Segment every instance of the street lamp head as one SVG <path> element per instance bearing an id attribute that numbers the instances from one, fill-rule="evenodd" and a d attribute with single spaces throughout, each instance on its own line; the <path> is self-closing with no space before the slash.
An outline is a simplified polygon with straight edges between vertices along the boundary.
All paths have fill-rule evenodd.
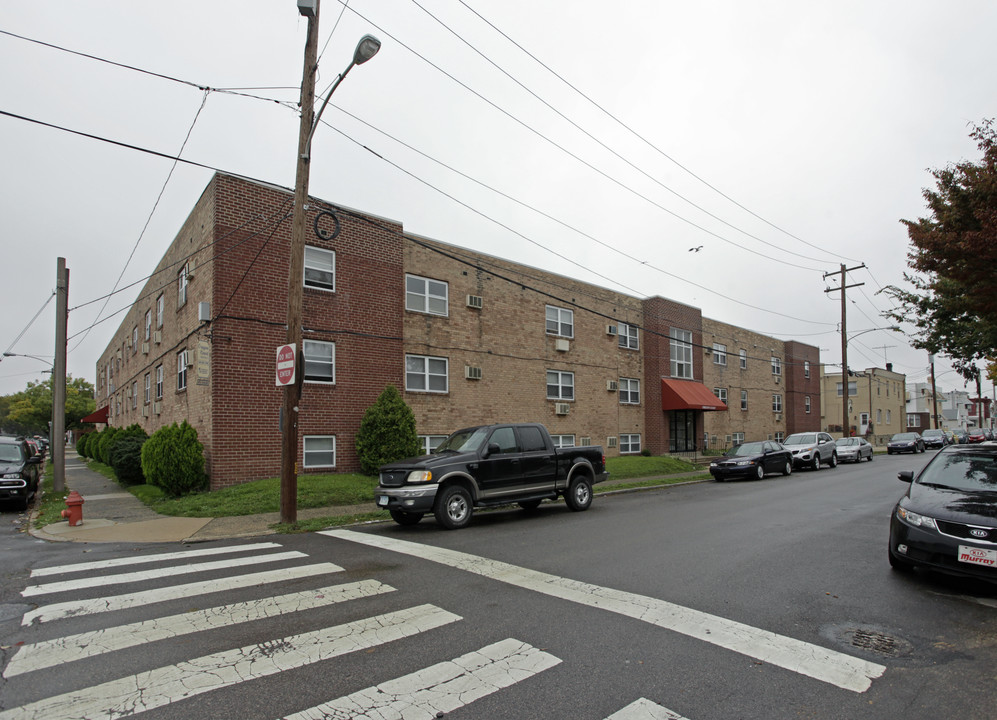
<path id="1" fill-rule="evenodd" d="M 356 48 L 353 62 L 357 65 L 363 64 L 372 58 L 379 50 L 381 46 L 381 42 L 376 38 L 368 34 L 362 37 Z"/>

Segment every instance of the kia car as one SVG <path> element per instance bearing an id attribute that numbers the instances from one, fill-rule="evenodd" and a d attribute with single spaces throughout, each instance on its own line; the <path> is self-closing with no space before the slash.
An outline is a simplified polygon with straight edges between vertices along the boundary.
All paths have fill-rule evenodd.
<path id="1" fill-rule="evenodd" d="M 837 466 L 838 456 L 835 441 L 827 432 L 805 432 L 792 434 L 783 440 L 782 444 L 792 452 L 794 465 L 819 470 L 824 463 L 833 468 Z"/>
<path id="2" fill-rule="evenodd" d="M 889 563 L 895 570 L 904 570 L 919 566 L 952 574 L 977 577 L 997 583 L 997 445 L 954 445 L 941 449 L 917 475 L 910 471 L 899 472 L 898 478 L 909 485 L 893 510 L 890 523 Z"/>

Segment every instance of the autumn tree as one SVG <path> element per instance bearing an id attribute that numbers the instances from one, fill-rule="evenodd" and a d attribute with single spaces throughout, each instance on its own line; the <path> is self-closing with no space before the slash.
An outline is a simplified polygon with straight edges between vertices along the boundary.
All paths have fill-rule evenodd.
<path id="1" fill-rule="evenodd" d="M 964 161 L 931 172 L 936 182 L 935 188 L 922 191 L 930 214 L 915 221 L 904 219 L 911 245 L 904 279 L 909 287 L 888 286 L 885 290 L 899 305 L 888 315 L 894 320 L 913 324 L 916 329 L 911 343 L 916 347 L 949 356 L 957 370 L 969 380 L 977 377 L 979 360 L 992 361 L 997 355 L 997 182 L 997 132 L 991 119 L 973 127 L 971 134 L 983 156 L 979 162 Z"/>

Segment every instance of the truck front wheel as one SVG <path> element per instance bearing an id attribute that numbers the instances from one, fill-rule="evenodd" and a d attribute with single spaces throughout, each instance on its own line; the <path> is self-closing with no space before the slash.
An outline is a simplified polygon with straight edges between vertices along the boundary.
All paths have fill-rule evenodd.
<path id="1" fill-rule="evenodd" d="M 402 526 L 410 526 L 419 523 L 423 517 L 423 513 L 408 512 L 396 509 L 390 509 L 389 512 L 393 520 L 398 524 Z"/>
<path id="2" fill-rule="evenodd" d="M 580 477 L 571 481 L 567 492 L 564 497 L 567 505 L 572 511 L 583 511 L 588 509 L 592 502 L 593 496 L 591 483 L 587 477 Z"/>
<path id="3" fill-rule="evenodd" d="M 472 513 L 472 499 L 467 490 L 459 485 L 452 485 L 445 488 L 437 498 L 434 508 L 434 515 L 439 524 L 446 529 L 451 530 L 463 528 L 469 523 Z"/>

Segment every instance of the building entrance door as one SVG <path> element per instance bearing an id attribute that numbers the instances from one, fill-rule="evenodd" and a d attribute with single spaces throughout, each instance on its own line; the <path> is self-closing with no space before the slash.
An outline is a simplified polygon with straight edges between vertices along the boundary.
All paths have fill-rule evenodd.
<path id="1" fill-rule="evenodd" d="M 670 452 L 690 452 L 696 450 L 695 439 L 695 411 L 687 410 L 674 410 L 669 412 Z"/>

